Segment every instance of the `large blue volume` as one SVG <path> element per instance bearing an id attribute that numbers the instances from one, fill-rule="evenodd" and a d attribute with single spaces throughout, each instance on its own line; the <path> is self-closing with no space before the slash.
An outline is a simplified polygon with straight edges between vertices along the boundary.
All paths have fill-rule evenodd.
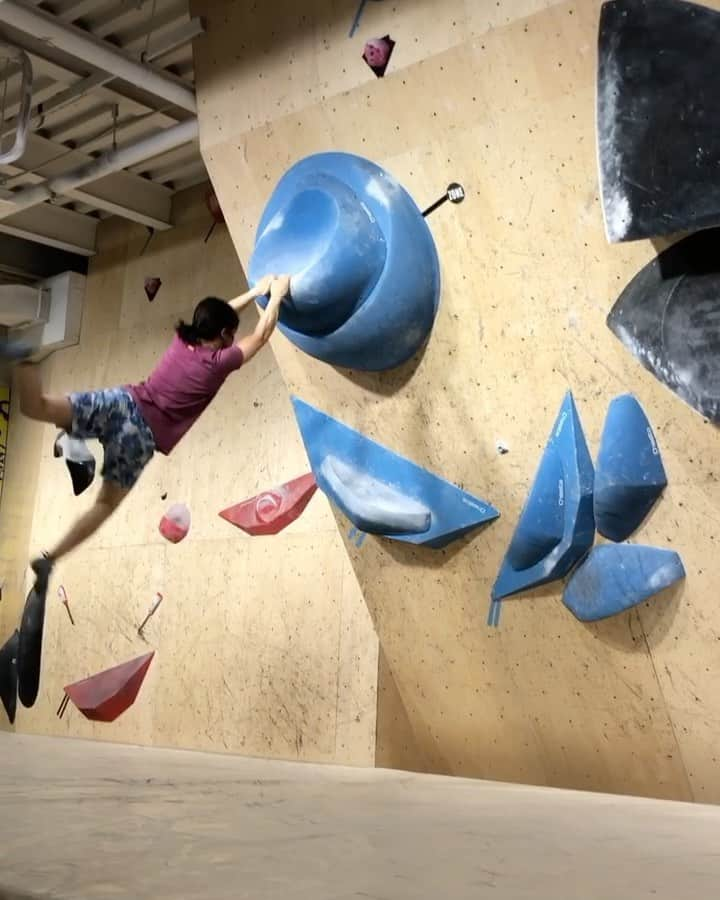
<path id="1" fill-rule="evenodd" d="M 498 517 L 498 511 L 489 504 L 386 448 L 294 396 L 294 409 L 311 466 L 319 487 L 356 527 L 363 531 L 438 549 L 485 523 Z"/>
<path id="2" fill-rule="evenodd" d="M 667 480 L 658 445 L 649 422 L 640 404 L 632 394 L 618 396 L 611 402 L 605 422 L 595 469 L 594 509 L 597 530 L 608 539 L 618 542 L 626 540 L 642 523 L 667 484 Z"/>
<path id="3" fill-rule="evenodd" d="M 671 550 L 647 546 L 627 544 L 603 544 L 593 548 L 585 561 L 573 573 L 564 590 L 563 602 L 580 621 L 594 621 L 620 613 L 646 600 L 684 577 L 685 571 L 679 555 Z"/>
<path id="4" fill-rule="evenodd" d="M 572 394 L 567 392 L 540 464 L 532 489 L 521 514 L 519 521 L 492 591 L 493 602 L 562 577 L 587 553 L 594 540 L 593 491 L 593 466 Z"/>
<path id="5" fill-rule="evenodd" d="M 267 272 L 291 274 L 291 297 L 281 308 L 279 328 L 295 345 L 309 354 L 334 365 L 363 370 L 385 370 L 399 365 L 414 355 L 429 337 L 439 305 L 440 281 L 438 254 L 429 228 L 411 197 L 389 173 L 370 161 L 351 154 L 334 152 L 312 155 L 295 164 L 279 181 L 262 215 L 249 268 L 249 280 L 253 284 Z"/>

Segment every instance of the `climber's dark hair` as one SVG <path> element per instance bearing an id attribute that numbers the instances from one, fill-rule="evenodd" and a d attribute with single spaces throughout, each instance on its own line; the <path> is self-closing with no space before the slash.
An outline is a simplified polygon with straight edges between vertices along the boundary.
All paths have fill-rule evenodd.
<path id="1" fill-rule="evenodd" d="M 226 330 L 233 332 L 238 328 L 239 320 L 237 313 L 226 301 L 210 295 L 199 302 L 194 311 L 192 323 L 188 324 L 182 320 L 176 325 L 176 331 L 181 340 L 190 345 L 196 345 L 202 341 L 211 341 L 221 336 L 222 332 Z"/>

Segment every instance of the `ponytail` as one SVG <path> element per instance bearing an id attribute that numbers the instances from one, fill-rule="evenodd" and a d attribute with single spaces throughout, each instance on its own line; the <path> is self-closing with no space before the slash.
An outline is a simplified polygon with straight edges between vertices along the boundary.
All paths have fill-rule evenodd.
<path id="1" fill-rule="evenodd" d="M 176 332 L 180 339 L 185 343 L 192 346 L 196 345 L 198 342 L 198 337 L 197 332 L 193 325 L 187 323 L 183 320 L 180 320 L 176 327 Z"/>
<path id="2" fill-rule="evenodd" d="M 236 311 L 225 301 L 215 297 L 207 297 L 198 303 L 194 311 L 192 323 L 190 325 L 181 319 L 176 327 L 176 332 L 181 340 L 188 345 L 196 345 L 203 341 L 213 341 L 220 337 L 224 331 L 234 332 L 238 329 L 239 320 Z"/>

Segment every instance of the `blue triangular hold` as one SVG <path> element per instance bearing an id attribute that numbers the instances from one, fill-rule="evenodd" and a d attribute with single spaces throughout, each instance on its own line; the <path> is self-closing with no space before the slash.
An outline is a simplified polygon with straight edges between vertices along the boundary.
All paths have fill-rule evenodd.
<path id="1" fill-rule="evenodd" d="M 657 443 L 645 413 L 634 395 L 626 394 L 616 398 L 611 402 L 605 422 L 596 466 L 594 500 L 596 527 L 603 536 L 617 542 L 627 539 L 641 524 L 668 483 Z"/>
<path id="2" fill-rule="evenodd" d="M 489 504 L 386 448 L 294 396 L 294 409 L 311 466 L 319 487 L 359 530 L 438 549 L 485 523 L 498 517 L 499 512 Z"/>
<path id="3" fill-rule="evenodd" d="M 593 497 L 593 466 L 572 395 L 569 391 L 565 397 L 540 464 L 533 487 L 523 509 L 512 540 L 493 588 L 492 597 L 494 601 L 562 577 L 584 556 L 592 545 L 594 536 Z"/>
<path id="4" fill-rule="evenodd" d="M 577 568 L 566 585 L 562 600 L 580 621 L 594 621 L 620 613 L 646 600 L 684 577 L 685 571 L 679 555 L 675 551 L 647 546 L 626 544 L 603 544 L 593 548 L 582 565 Z"/>

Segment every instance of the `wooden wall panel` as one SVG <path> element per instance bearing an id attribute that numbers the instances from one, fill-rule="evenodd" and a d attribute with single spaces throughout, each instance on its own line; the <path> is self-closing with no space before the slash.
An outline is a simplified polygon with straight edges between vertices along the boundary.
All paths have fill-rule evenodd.
<path id="1" fill-rule="evenodd" d="M 378 646 L 372 623 L 325 497 L 317 493 L 305 514 L 278 536 L 252 539 L 217 516 L 221 509 L 309 470 L 282 378 L 269 348 L 224 384 L 216 399 L 169 458 L 156 454 L 135 489 L 108 523 L 87 544 L 57 565 L 48 601 L 41 694 L 34 709 L 18 713 L 17 730 L 145 744 L 235 751 L 256 755 L 369 765 L 373 764 Z M 207 244 L 203 241 L 211 220 L 203 202 L 205 187 L 178 196 L 175 229 L 155 235 L 147 247 L 145 230 L 111 221 L 101 229 L 99 255 L 91 262 L 80 345 L 54 354 L 43 367 L 47 388 L 56 392 L 111 386 L 143 379 L 165 348 L 179 316 L 191 317 L 195 301 L 208 294 L 229 297 L 245 289 L 244 276 L 225 227 L 218 226 Z M 52 457 L 55 429 L 29 423 L 14 409 L 6 493 L 3 502 L 2 561 L 18 585 L 2 603 L 3 636 L 16 624 L 29 583 L 26 568 L 29 556 L 53 544 L 78 513 L 91 504 L 98 483 L 75 499 L 64 463 Z M 113 725 L 86 722 L 71 705 L 61 722 L 54 716 L 65 684 L 146 652 L 150 647 L 158 651 L 136 705 Z M 170 546 L 157 531 L 160 518 L 172 501 L 188 503 L 193 520 L 187 539 Z M 164 601 L 142 638 L 135 632 L 158 590 Z M 163 285 L 151 304 L 142 289 L 145 276 L 160 276 Z M 65 586 L 77 625 L 73 628 L 55 593 L 59 584 Z M 253 329 L 257 313 L 247 308 L 240 328 Z M 95 444 L 99 483 L 100 448 Z"/>
<path id="2" fill-rule="evenodd" d="M 295 11 L 278 0 L 258 9 L 219 1 L 203 5 L 209 32 L 196 46 L 202 149 L 241 260 L 248 261 L 259 215 L 277 180 L 294 161 L 309 153 L 333 150 L 355 151 L 387 167 L 424 207 L 456 179 L 469 194 L 463 206 L 442 208 L 430 220 L 442 263 L 443 290 L 440 311 L 426 352 L 411 365 L 383 375 L 350 375 L 308 358 L 277 334 L 271 344 L 289 389 L 372 437 L 492 501 L 503 517 L 476 538 L 440 553 L 369 538 L 360 550 L 347 546 L 417 745 L 409 757 L 423 756 L 433 771 L 668 797 L 720 801 L 720 768 L 712 748 L 720 737 L 720 704 L 713 680 L 720 630 L 714 587 L 720 576 L 716 432 L 640 367 L 605 327 L 605 316 L 624 285 L 656 251 L 649 242 L 610 247 L 605 239 L 598 195 L 594 118 L 598 2 L 369 3 L 356 38 L 346 36 L 355 4 L 316 0 Z M 604 624 L 582 625 L 561 605 L 558 584 L 506 604 L 499 631 L 485 625 L 490 590 L 564 392 L 574 391 L 591 448 L 596 451 L 607 405 L 616 393 L 634 391 L 655 425 L 671 487 L 637 539 L 678 549 L 686 564 L 688 580 L 668 595 Z M 378 80 L 359 58 L 366 38 L 387 33 L 398 42 L 385 78 Z M 498 456 L 497 440 L 511 452 Z M 338 515 L 342 536 L 348 524 Z"/>

